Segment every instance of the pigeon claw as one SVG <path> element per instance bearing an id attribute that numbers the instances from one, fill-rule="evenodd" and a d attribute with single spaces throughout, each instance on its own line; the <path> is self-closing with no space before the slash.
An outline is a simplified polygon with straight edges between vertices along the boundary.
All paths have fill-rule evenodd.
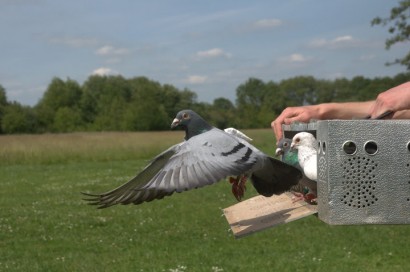
<path id="1" fill-rule="evenodd" d="M 232 192 L 236 199 L 239 201 L 242 199 L 246 190 L 246 186 L 247 176 L 245 175 L 243 176 L 231 177 L 230 176 L 229 181 L 232 185 Z"/>
<path id="2" fill-rule="evenodd" d="M 317 199 L 316 195 L 312 193 L 309 193 L 304 196 L 306 202 L 313 205 L 317 205 Z"/>
<path id="3" fill-rule="evenodd" d="M 313 205 L 317 205 L 317 198 L 315 194 L 311 193 L 306 193 L 292 192 L 294 196 L 293 198 L 292 196 L 292 202 L 294 203 L 298 201 L 303 200 L 309 204 Z"/>

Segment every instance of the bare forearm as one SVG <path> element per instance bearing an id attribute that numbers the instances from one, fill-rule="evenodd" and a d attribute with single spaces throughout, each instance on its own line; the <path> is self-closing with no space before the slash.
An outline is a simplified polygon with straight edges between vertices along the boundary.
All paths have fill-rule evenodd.
<path id="1" fill-rule="evenodd" d="M 318 109 L 318 119 L 345 119 L 360 118 L 364 118 L 368 115 L 370 110 L 374 103 L 374 101 L 368 101 L 364 102 L 356 102 L 334 103 L 326 103 L 317 105 Z"/>

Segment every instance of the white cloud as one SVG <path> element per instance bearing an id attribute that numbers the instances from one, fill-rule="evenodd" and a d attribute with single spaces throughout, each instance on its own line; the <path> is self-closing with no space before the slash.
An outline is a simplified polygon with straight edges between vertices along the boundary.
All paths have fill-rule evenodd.
<path id="1" fill-rule="evenodd" d="M 257 29 L 261 29 L 277 27 L 281 25 L 282 25 L 282 21 L 278 19 L 262 19 L 257 21 L 252 24 L 253 28 Z"/>
<path id="2" fill-rule="evenodd" d="M 226 57 L 228 58 L 232 56 L 231 54 L 226 52 L 223 50 L 219 48 L 215 48 L 208 50 L 204 51 L 200 51 L 196 53 L 196 56 L 201 59 L 206 58 Z"/>
<path id="3" fill-rule="evenodd" d="M 192 84 L 201 84 L 205 82 L 206 82 L 207 78 L 207 76 L 193 75 L 190 76 L 186 79 L 184 81 L 185 83 Z"/>
<path id="4" fill-rule="evenodd" d="M 309 58 L 298 53 L 294 53 L 296 54 L 291 54 L 288 58 L 289 61 L 292 62 L 305 62 L 309 60 Z"/>
<path id="5" fill-rule="evenodd" d="M 306 56 L 300 53 L 296 53 L 289 55 L 278 59 L 277 64 L 278 65 L 283 68 L 300 68 L 305 67 L 312 64 L 315 60 L 314 58 L 310 56 Z"/>
<path id="6" fill-rule="evenodd" d="M 353 37 L 349 35 L 346 35 L 344 36 L 337 37 L 333 40 L 332 41 L 333 43 L 348 42 L 353 41 Z"/>
<path id="7" fill-rule="evenodd" d="M 309 46 L 313 48 L 324 48 L 333 49 L 347 47 L 356 46 L 360 44 L 358 40 L 349 35 L 343 35 L 345 36 L 340 36 L 335 38 L 331 40 L 328 40 L 323 38 L 314 40 L 309 43 Z"/>
<path id="8" fill-rule="evenodd" d="M 109 68 L 105 67 L 101 67 L 96 69 L 92 72 L 92 75 L 97 75 L 101 76 L 108 75 L 118 74 L 119 73 Z"/>
<path id="9" fill-rule="evenodd" d="M 96 50 L 95 53 L 98 55 L 106 56 L 121 55 L 125 55 L 129 53 L 129 50 L 125 48 L 116 48 L 112 46 L 108 45 L 105 45 Z"/>

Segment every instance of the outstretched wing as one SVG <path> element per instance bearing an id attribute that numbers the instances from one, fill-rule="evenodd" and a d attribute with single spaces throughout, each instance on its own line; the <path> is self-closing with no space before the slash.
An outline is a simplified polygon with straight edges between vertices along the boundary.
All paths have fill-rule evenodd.
<path id="1" fill-rule="evenodd" d="M 136 176 L 126 183 L 111 191 L 101 194 L 85 194 L 92 198 L 88 199 L 93 204 L 98 205 L 102 208 L 117 204 L 138 204 L 156 199 L 160 199 L 171 194 L 205 186 L 212 184 L 228 176 L 240 175 L 247 172 L 260 160 L 260 156 L 255 148 L 241 140 L 218 129 L 214 129 L 191 138 L 187 141 L 173 146 L 159 155 Z"/>

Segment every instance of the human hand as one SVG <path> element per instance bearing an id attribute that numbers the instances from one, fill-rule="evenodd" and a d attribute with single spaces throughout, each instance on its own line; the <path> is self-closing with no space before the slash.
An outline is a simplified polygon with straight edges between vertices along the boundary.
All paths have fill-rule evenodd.
<path id="1" fill-rule="evenodd" d="M 389 111 L 393 113 L 388 117 L 394 118 L 394 113 L 402 110 L 406 110 L 410 109 L 410 82 L 402 84 L 379 94 L 372 107 L 369 113 L 370 118 L 375 118 Z"/>
<path id="2" fill-rule="evenodd" d="M 308 122 L 312 119 L 318 119 L 319 115 L 318 106 L 316 105 L 308 105 L 310 106 L 290 107 L 286 108 L 271 124 L 272 129 L 274 130 L 275 136 L 278 142 L 282 138 L 283 134 L 282 128 L 282 124 L 290 124 L 297 121 L 300 122 Z"/>

